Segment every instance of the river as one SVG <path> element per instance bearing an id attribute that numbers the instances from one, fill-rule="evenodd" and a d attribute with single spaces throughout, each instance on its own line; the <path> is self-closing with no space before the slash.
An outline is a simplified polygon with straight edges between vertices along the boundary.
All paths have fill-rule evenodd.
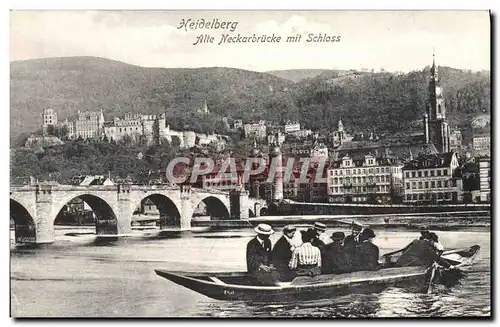
<path id="1" fill-rule="evenodd" d="M 448 289 L 440 286 L 430 294 L 411 293 L 397 288 L 389 288 L 378 294 L 352 294 L 325 300 L 280 304 L 256 305 L 243 302 L 229 302 L 213 300 L 161 278 L 154 273 L 154 269 L 232 271 L 245 269 L 245 245 L 254 235 L 251 228 L 216 232 L 202 231 L 183 232 L 179 237 L 162 238 L 151 236 L 139 236 L 107 241 L 97 241 L 92 228 L 65 227 L 57 226 L 55 242 L 42 248 L 30 249 L 11 246 L 11 316 L 16 317 L 285 317 L 444 317 L 490 316 L 490 228 L 480 228 L 472 230 L 438 231 L 441 243 L 447 248 L 463 247 L 479 244 L 482 248 L 476 264 L 467 269 L 467 275 L 460 284 Z M 381 254 L 401 248 L 418 236 L 419 232 L 402 230 L 376 230 L 375 243 L 379 246 Z M 282 233 L 276 233 L 272 238 L 273 244 Z"/>

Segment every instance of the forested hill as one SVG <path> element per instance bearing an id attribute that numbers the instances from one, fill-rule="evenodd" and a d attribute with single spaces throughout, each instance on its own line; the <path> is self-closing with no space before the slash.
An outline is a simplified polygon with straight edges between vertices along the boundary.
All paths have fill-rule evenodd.
<path id="1" fill-rule="evenodd" d="M 341 117 L 349 132 L 372 129 L 379 131 L 406 130 L 412 120 L 421 119 L 424 111 L 429 77 L 429 68 L 406 74 L 331 71 L 327 70 L 296 82 L 269 74 L 229 68 L 168 69 L 160 68 L 144 68 L 106 59 L 91 57 L 68 57 L 11 62 L 11 141 L 18 141 L 40 127 L 42 110 L 49 108 L 56 109 L 60 120 L 74 116 L 78 110 L 103 110 L 106 120 L 128 113 L 150 113 L 167 112 L 171 127 L 180 129 L 187 128 L 203 133 L 221 127 L 221 117 L 226 116 L 248 120 L 253 119 L 300 120 L 305 127 L 327 131 L 332 129 Z M 439 72 L 447 102 L 450 125 L 469 126 L 473 117 L 490 112 L 490 72 L 475 73 L 440 66 Z M 207 116 L 196 115 L 196 111 L 203 107 L 205 100 L 211 113 Z"/>
<path id="2" fill-rule="evenodd" d="M 425 109 L 425 102 L 428 97 L 428 86 L 430 77 L 429 66 L 422 70 L 398 75 L 387 73 L 349 72 L 345 73 L 329 72 L 321 74 L 311 79 L 304 80 L 294 85 L 295 101 L 296 105 L 302 108 L 303 120 L 313 129 L 327 129 L 335 125 L 338 119 L 342 118 L 344 125 L 353 132 L 374 129 L 380 132 L 395 130 L 405 130 L 410 128 L 412 120 L 421 120 Z M 471 72 L 445 67 L 439 67 L 439 77 L 443 86 L 450 126 L 469 127 L 473 118 L 481 114 L 490 114 L 490 72 Z"/>
<path id="3" fill-rule="evenodd" d="M 207 68 L 185 69 L 144 68 L 102 58 L 88 57 L 66 57 L 11 62 L 11 140 L 17 140 L 22 133 L 31 133 L 41 126 L 41 116 L 44 109 L 51 108 L 57 110 L 59 120 L 76 115 L 78 111 L 97 111 L 102 109 L 106 119 L 111 120 L 113 116 L 120 116 L 126 113 L 152 113 L 167 112 L 171 118 L 170 123 L 173 128 L 189 128 L 199 130 L 213 128 L 216 120 L 225 115 L 236 114 L 248 119 L 252 115 L 258 116 L 263 113 L 272 111 L 272 105 L 276 101 L 287 103 L 281 96 L 283 88 L 291 86 L 293 82 L 268 74 L 229 68 Z M 205 101 L 214 115 L 198 119 L 193 114 L 204 105 Z"/>

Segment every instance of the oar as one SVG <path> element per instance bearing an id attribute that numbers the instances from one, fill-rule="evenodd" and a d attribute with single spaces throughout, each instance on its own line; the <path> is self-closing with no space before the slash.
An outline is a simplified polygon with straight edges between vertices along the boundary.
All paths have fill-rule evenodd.
<path id="1" fill-rule="evenodd" d="M 435 276 L 435 271 L 436 271 L 438 266 L 436 262 L 434 262 L 432 266 L 431 274 L 428 287 L 427 294 L 430 294 L 431 290 L 432 282 Z"/>

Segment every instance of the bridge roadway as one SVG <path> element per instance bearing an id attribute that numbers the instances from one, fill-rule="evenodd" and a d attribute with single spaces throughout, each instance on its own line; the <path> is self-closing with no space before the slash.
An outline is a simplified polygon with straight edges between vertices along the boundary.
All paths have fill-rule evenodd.
<path id="1" fill-rule="evenodd" d="M 15 223 L 16 243 L 52 243 L 54 239 L 54 223 L 56 218 L 67 203 L 76 198 L 80 198 L 91 207 L 96 217 L 96 234 L 106 234 L 121 235 L 130 233 L 133 213 L 145 198 L 149 198 L 157 207 L 160 213 L 160 228 L 167 228 L 177 227 L 181 230 L 189 230 L 195 208 L 203 201 L 206 206 L 207 212 L 210 216 L 225 219 L 246 219 L 252 216 L 259 216 L 262 209 L 268 208 L 265 200 L 249 198 L 248 192 L 243 190 L 227 192 L 216 190 L 203 189 L 162 185 L 131 185 L 123 184 L 111 186 L 94 185 L 90 186 L 80 186 L 43 183 L 35 185 L 10 186 L 10 215 Z"/>

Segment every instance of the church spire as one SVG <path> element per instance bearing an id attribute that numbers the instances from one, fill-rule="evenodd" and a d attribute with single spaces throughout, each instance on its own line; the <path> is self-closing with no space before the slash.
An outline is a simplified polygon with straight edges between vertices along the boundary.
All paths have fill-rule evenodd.
<path id="1" fill-rule="evenodd" d="M 431 69 L 431 78 L 435 81 L 439 80 L 438 79 L 438 67 L 436 66 L 435 59 L 435 51 L 433 47 L 433 61 Z"/>

